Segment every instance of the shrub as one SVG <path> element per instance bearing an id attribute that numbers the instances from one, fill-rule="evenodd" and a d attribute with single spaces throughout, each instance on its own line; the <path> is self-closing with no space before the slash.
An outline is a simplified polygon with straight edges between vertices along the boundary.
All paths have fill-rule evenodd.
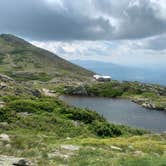
<path id="1" fill-rule="evenodd" d="M 54 105 L 49 102 L 40 101 L 30 100 L 16 100 L 12 102 L 10 102 L 7 106 L 9 110 L 12 110 L 18 112 L 22 112 L 35 113 L 43 111 L 50 112 L 52 112 L 54 110 L 54 106 L 56 105 Z"/>
<path id="2" fill-rule="evenodd" d="M 118 136 L 122 135 L 121 129 L 117 126 L 114 125 L 107 122 L 104 122 L 94 121 L 93 125 L 92 123 L 92 128 L 97 135 L 103 137 L 111 137 Z"/>
<path id="3" fill-rule="evenodd" d="M 0 122 L 3 122 L 8 120 L 8 116 L 6 112 L 4 111 L 6 110 L 0 109 Z"/>
<path id="4" fill-rule="evenodd" d="M 103 121 L 104 119 L 104 118 L 100 116 L 100 115 L 95 112 L 84 109 L 68 108 L 70 109 L 65 108 L 67 109 L 62 109 L 61 112 L 65 114 L 66 114 L 66 115 L 69 119 L 81 121 L 85 123 L 91 123 L 95 120 L 98 120 Z"/>

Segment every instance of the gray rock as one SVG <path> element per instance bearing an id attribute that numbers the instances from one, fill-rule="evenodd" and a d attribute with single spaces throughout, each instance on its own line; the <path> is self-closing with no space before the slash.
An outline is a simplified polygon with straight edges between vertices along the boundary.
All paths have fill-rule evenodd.
<path id="1" fill-rule="evenodd" d="M 76 152 L 81 148 L 79 146 L 71 145 L 61 145 L 59 149 L 57 149 L 53 152 L 48 154 L 49 159 L 50 158 L 59 157 L 65 159 L 65 160 L 69 158 L 74 155 L 75 155 L 75 151 Z"/>
<path id="2" fill-rule="evenodd" d="M 156 108 L 155 104 L 150 101 L 149 102 L 145 102 L 141 105 L 144 107 L 150 109 L 156 109 Z"/>
<path id="3" fill-rule="evenodd" d="M 24 159 L 19 160 L 17 163 L 13 163 L 13 165 L 18 166 L 30 166 L 30 163 Z"/>
<path id="4" fill-rule="evenodd" d="M 115 146 L 110 146 L 111 149 L 117 151 L 121 151 L 123 150 L 119 147 Z"/>
<path id="5" fill-rule="evenodd" d="M 19 112 L 21 113 L 16 113 L 19 115 L 25 117 L 33 115 L 31 114 L 33 113 L 23 112 Z"/>
<path id="6" fill-rule="evenodd" d="M 5 148 L 10 149 L 12 147 L 11 144 L 7 144 L 6 143 Z"/>
<path id="7" fill-rule="evenodd" d="M 14 81 L 14 80 L 6 75 L 0 74 L 0 80 L 3 81 L 7 82 L 10 81 Z"/>
<path id="8" fill-rule="evenodd" d="M 66 150 L 73 151 L 79 150 L 81 148 L 79 146 L 71 145 L 61 145 L 61 148 Z"/>
<path id="9" fill-rule="evenodd" d="M 0 102 L 0 108 L 3 108 L 5 106 L 5 102 L 1 101 Z"/>
<path id="10" fill-rule="evenodd" d="M 10 125 L 6 122 L 0 122 L 0 128 L 5 129 L 7 129 L 9 126 Z"/>
<path id="11" fill-rule="evenodd" d="M 153 152 L 152 154 L 156 157 L 160 157 L 160 154 Z"/>
<path id="12" fill-rule="evenodd" d="M 131 145 L 130 145 L 127 147 L 131 150 L 134 150 L 134 147 Z"/>
<path id="13" fill-rule="evenodd" d="M 6 134 L 1 134 L 0 136 L 0 140 L 3 141 L 9 142 L 10 141 L 10 137 Z"/>
<path id="14" fill-rule="evenodd" d="M 37 97 L 41 97 L 42 94 L 41 93 L 39 90 L 35 89 L 36 90 L 32 90 L 31 92 L 33 96 Z"/>
<path id="15" fill-rule="evenodd" d="M 63 152 L 56 150 L 55 152 L 51 153 L 48 154 L 49 159 L 50 158 L 59 157 L 66 160 L 67 159 L 74 155 L 74 153 L 70 152 Z"/>
<path id="16" fill-rule="evenodd" d="M 80 122 L 78 121 L 72 121 L 73 125 L 77 127 L 78 126 L 80 126 Z"/>
<path id="17" fill-rule="evenodd" d="M 31 162 L 24 159 L 23 158 L 19 158 L 14 156 L 10 156 L 0 155 L 0 166 L 11 166 L 15 165 L 16 166 L 36 166 L 36 164 L 32 164 Z M 25 165 L 20 165 L 20 164 L 24 164 Z M 24 160 L 25 162 L 22 161 Z"/>
<path id="18" fill-rule="evenodd" d="M 141 151 L 136 150 L 138 151 L 133 152 L 133 155 L 137 157 L 139 156 L 143 156 L 145 154 Z"/>
<path id="19" fill-rule="evenodd" d="M 69 137 L 66 137 L 66 140 L 71 140 L 73 138 Z"/>
<path id="20" fill-rule="evenodd" d="M 64 91 L 65 94 L 77 95 L 81 95 L 86 96 L 88 95 L 86 88 L 83 86 L 71 87 L 73 86 L 69 86 L 65 88 Z"/>

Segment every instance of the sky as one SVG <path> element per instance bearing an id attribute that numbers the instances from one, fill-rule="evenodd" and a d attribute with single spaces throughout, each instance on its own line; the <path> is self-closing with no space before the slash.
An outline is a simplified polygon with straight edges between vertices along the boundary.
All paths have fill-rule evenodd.
<path id="1" fill-rule="evenodd" d="M 0 33 L 8 33 L 17 35 L 24 38 L 37 46 L 47 49 L 68 60 L 94 60 L 114 63 L 118 64 L 131 66 L 154 65 L 165 65 L 166 63 L 166 0 L 88 0 L 0 0 Z"/>

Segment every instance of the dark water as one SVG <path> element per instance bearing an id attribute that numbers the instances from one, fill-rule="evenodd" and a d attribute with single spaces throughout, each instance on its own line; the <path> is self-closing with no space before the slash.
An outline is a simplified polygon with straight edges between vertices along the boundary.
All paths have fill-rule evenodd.
<path id="1" fill-rule="evenodd" d="M 100 98 L 96 97 L 82 97 L 76 96 L 78 97 L 68 96 L 61 96 L 60 99 L 69 104 L 77 107 L 84 108 L 88 108 L 97 112 L 102 115 L 108 120 L 115 123 L 122 124 L 134 127 L 148 129 L 155 132 L 162 132 L 166 131 L 166 112 L 158 111 L 154 110 L 150 110 L 143 108 L 137 104 L 134 103 L 127 100 L 119 99 Z"/>

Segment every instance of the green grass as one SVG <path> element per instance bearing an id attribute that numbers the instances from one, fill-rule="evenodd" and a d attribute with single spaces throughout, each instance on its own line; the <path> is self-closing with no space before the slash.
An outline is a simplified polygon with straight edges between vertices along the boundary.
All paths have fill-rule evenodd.
<path id="1" fill-rule="evenodd" d="M 55 133 L 50 132 L 36 132 L 35 130 L 21 129 L 16 128 L 14 131 L 10 129 L 5 132 L 10 136 L 11 140 L 11 148 L 6 148 L 7 142 L 3 142 L 3 145 L 0 145 L 0 154 L 6 155 L 10 155 L 20 157 L 24 157 L 38 163 L 38 165 L 45 165 L 56 166 L 61 164 L 65 164 L 73 166 L 81 166 L 86 165 L 91 166 L 98 166 L 102 165 L 105 166 L 109 165 L 118 166 L 122 165 L 131 166 L 136 166 L 134 165 L 143 166 L 151 165 L 154 166 L 165 166 L 166 156 L 165 152 L 166 150 L 165 136 L 155 136 L 151 135 L 143 136 L 139 136 L 111 138 L 103 139 L 104 138 L 86 137 L 88 138 L 78 136 L 74 137 L 69 140 L 65 138 L 61 138 L 57 139 Z M 62 145 L 73 145 L 81 147 L 78 151 L 73 151 L 71 156 L 69 155 L 72 151 L 62 149 L 59 147 Z M 55 151 L 58 151 L 63 156 L 58 156 L 50 157 L 49 154 L 54 154 Z M 120 147 L 123 151 L 117 151 L 110 148 L 112 146 L 116 146 Z M 66 160 L 64 156 L 64 154 L 69 156 Z M 142 153 L 139 154 L 135 153 L 138 151 Z M 151 145 L 153 148 L 148 147 Z"/>

